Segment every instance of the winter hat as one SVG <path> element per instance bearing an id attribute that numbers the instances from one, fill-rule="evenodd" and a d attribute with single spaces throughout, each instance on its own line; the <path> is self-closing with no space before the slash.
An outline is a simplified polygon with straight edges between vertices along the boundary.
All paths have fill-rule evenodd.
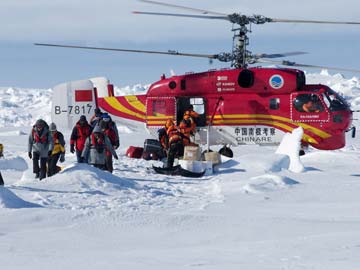
<path id="1" fill-rule="evenodd" d="M 100 116 L 101 114 L 101 110 L 99 108 L 95 108 L 94 112 L 96 116 Z"/>
<path id="2" fill-rule="evenodd" d="M 102 116 L 103 121 L 107 122 L 110 121 L 110 115 L 109 117 L 108 113 L 103 113 Z"/>
<path id="3" fill-rule="evenodd" d="M 40 127 L 43 128 L 45 126 L 44 121 L 45 120 L 39 119 L 38 119 L 35 124 L 36 127 Z"/>
<path id="4" fill-rule="evenodd" d="M 102 131 L 101 127 L 98 125 L 96 125 L 93 131 L 93 133 L 101 133 Z"/>
<path id="5" fill-rule="evenodd" d="M 99 125 L 101 129 L 106 129 L 108 126 L 108 122 L 104 121 L 105 120 L 100 120 L 99 124 L 97 125 Z"/>
<path id="6" fill-rule="evenodd" d="M 87 120 L 85 115 L 81 115 L 79 121 L 82 122 L 86 122 Z"/>
<path id="7" fill-rule="evenodd" d="M 56 125 L 54 124 L 56 123 L 51 123 L 49 127 L 49 130 L 52 131 L 56 131 L 57 129 Z"/>
<path id="8" fill-rule="evenodd" d="M 167 130 L 170 126 L 174 126 L 174 123 L 172 119 L 168 119 L 165 124 L 165 128 L 167 128 Z"/>

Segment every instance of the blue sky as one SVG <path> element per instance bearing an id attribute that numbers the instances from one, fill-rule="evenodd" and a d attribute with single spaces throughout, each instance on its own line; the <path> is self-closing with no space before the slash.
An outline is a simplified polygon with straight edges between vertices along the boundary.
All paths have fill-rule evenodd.
<path id="1" fill-rule="evenodd" d="M 33 43 L 54 43 L 150 50 L 176 50 L 182 52 L 211 54 L 230 51 L 232 41 L 231 24 L 225 21 L 213 21 L 139 15 L 131 14 L 134 10 L 184 13 L 184 11 L 151 5 L 139 1 L 95 0 L 91 1 L 79 0 L 0 0 L 0 60 L 0 86 L 32 87 L 49 88 L 62 82 L 100 76 L 106 76 L 117 86 L 151 83 L 159 79 L 162 73 L 169 75 L 172 69 L 176 74 L 201 71 L 229 66 L 228 64 L 215 62 L 210 66 L 208 60 L 184 57 L 150 55 L 37 47 Z M 271 53 L 291 51 L 306 51 L 310 54 L 289 58 L 289 60 L 307 64 L 336 66 L 360 69 L 358 54 L 360 47 L 360 26 L 344 26 L 285 24 L 274 23 L 252 27 L 253 32 L 250 36 L 250 50 L 255 53 Z M 300 2 L 291 0 L 268 1 L 264 0 L 219 0 L 207 1 L 169 0 L 166 2 L 227 13 L 238 12 L 249 15 L 259 14 L 274 18 L 360 21 L 357 14 L 360 9 L 360 2 L 353 0 L 344 1 L 334 0 L 330 2 L 304 0 Z M 360 76 L 360 74 L 345 73 L 346 76 Z"/>

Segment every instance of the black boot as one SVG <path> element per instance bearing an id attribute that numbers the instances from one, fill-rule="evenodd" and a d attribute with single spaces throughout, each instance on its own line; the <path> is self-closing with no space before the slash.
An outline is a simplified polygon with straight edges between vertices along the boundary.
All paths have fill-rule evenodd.
<path id="1" fill-rule="evenodd" d="M 40 181 L 45 178 L 46 178 L 46 173 L 40 173 L 39 178 Z"/>
<path id="2" fill-rule="evenodd" d="M 3 178 L 1 172 L 0 173 L 0 186 L 4 186 L 4 183 Z"/>

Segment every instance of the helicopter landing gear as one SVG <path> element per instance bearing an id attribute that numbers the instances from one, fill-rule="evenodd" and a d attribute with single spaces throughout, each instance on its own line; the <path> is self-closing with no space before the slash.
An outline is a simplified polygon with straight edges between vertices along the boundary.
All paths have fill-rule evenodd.
<path id="1" fill-rule="evenodd" d="M 201 154 L 201 160 L 205 161 L 206 159 L 205 158 L 205 154 L 209 152 L 213 152 L 214 151 L 210 149 L 208 150 L 204 150 Z"/>
<path id="2" fill-rule="evenodd" d="M 299 156 L 302 156 L 306 154 L 305 150 L 307 150 L 309 146 L 307 143 L 302 143 L 299 151 Z"/>
<path id="3" fill-rule="evenodd" d="M 232 158 L 233 158 L 233 151 L 229 148 L 231 147 L 227 147 L 226 145 L 222 147 L 219 151 L 220 154 L 227 157 Z"/>

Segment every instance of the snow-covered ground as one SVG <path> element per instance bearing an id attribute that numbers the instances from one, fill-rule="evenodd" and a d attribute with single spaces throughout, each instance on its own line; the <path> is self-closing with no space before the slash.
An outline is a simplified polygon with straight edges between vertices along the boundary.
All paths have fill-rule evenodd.
<path id="1" fill-rule="evenodd" d="M 147 135 L 144 131 L 131 132 L 124 128 L 121 133 L 120 160 L 115 162 L 113 175 L 82 164 L 76 164 L 74 155 L 67 153 L 63 172 L 39 182 L 33 178 L 31 161 L 27 156 L 27 140 L 31 125 L 40 117 L 50 122 L 51 89 L 30 89 L 0 88 L 0 143 L 5 144 L 4 159 L 0 160 L 0 169 L 6 185 L 0 189 L 0 269 L 223 269 L 302 269 L 351 270 L 360 268 L 360 138 L 348 138 L 346 147 L 336 151 L 320 151 L 312 148 L 301 160 L 304 169 L 298 174 L 287 169 L 283 156 L 275 154 L 277 147 L 243 146 L 234 149 L 235 158 L 221 165 L 214 174 L 197 179 L 171 177 L 155 174 L 151 166 L 160 162 L 126 158 L 125 152 L 129 145 L 142 145 Z M 308 83 L 325 83 L 344 95 L 355 110 L 360 108 L 360 80 L 356 78 L 343 78 L 340 74 L 330 75 L 324 70 L 321 74 L 307 74 Z M 145 90 L 141 85 L 133 88 L 116 89 L 117 93 L 132 93 Z M 62 130 L 68 142 L 71 130 Z"/>

